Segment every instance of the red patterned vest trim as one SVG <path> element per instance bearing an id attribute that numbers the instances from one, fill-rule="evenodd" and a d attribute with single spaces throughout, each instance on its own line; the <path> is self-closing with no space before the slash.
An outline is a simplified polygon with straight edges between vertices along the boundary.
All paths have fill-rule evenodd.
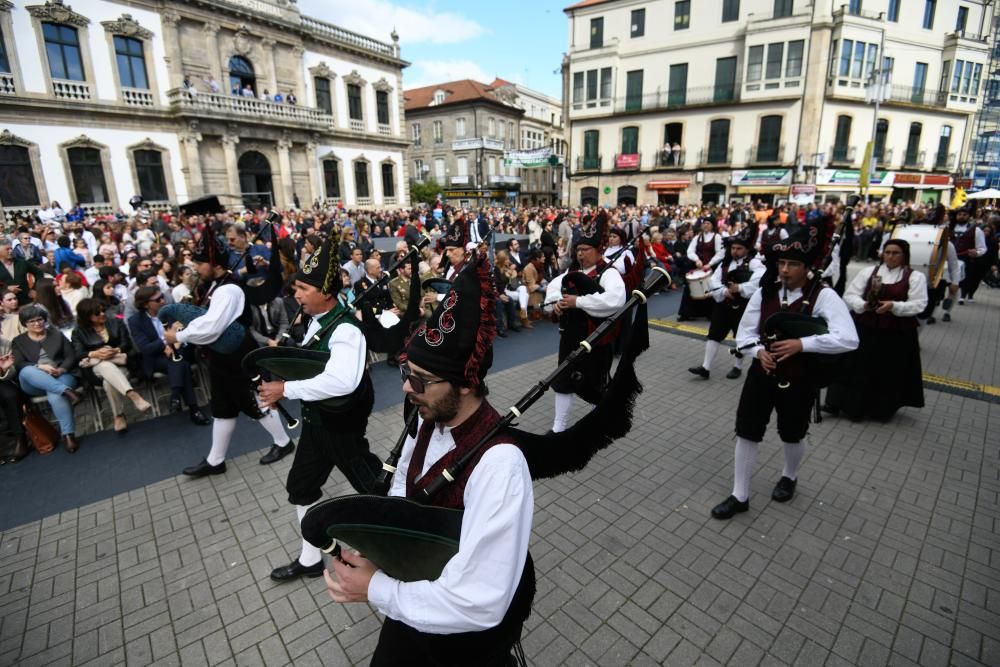
<path id="1" fill-rule="evenodd" d="M 423 468 L 430 439 L 436 424 L 427 420 L 423 423 L 418 433 L 414 449 L 407 471 L 406 496 L 411 498 L 437 478 L 445 468 L 452 465 L 476 445 L 484 435 L 492 429 L 500 420 L 502 416 L 484 399 L 478 410 L 461 424 L 455 427 L 450 431 L 456 447 L 432 465 L 419 480 L 417 476 Z M 457 509 L 464 509 L 464 489 L 471 474 L 481 458 L 493 445 L 504 443 L 511 443 L 511 436 L 502 431 L 492 437 L 477 453 L 473 459 L 457 477 L 432 498 L 432 505 Z"/>
<path id="2" fill-rule="evenodd" d="M 900 317 L 890 313 L 878 314 L 873 311 L 867 311 L 861 314 L 853 313 L 854 320 L 861 326 L 883 330 L 907 330 L 917 328 L 918 324 L 915 317 Z M 888 285 L 884 284 L 879 288 L 878 301 L 899 301 L 904 302 L 908 300 L 909 280 L 912 271 L 911 267 L 905 267 L 901 279 L 896 283 Z M 877 272 L 877 268 L 868 280 L 864 294 L 868 294 L 871 284 L 872 278 Z"/>
<path id="3" fill-rule="evenodd" d="M 716 251 L 715 246 L 715 238 L 714 233 L 710 240 L 704 242 L 704 234 L 700 234 L 697 238 L 696 248 L 695 251 L 696 255 L 703 264 L 708 265 Z"/>
<path id="4" fill-rule="evenodd" d="M 782 310 L 811 315 L 815 300 L 824 287 L 814 291 L 811 284 L 807 283 L 803 288 L 803 295 L 785 308 L 781 308 L 780 295 L 780 290 L 770 297 L 764 297 L 761 302 L 758 329 L 758 334 L 761 340 L 765 340 L 764 330 L 767 319 L 772 315 Z M 798 381 L 805 377 L 805 364 L 801 352 L 781 362 L 774 376 L 783 380 Z M 759 367 L 759 361 L 755 360 L 755 365 Z"/>

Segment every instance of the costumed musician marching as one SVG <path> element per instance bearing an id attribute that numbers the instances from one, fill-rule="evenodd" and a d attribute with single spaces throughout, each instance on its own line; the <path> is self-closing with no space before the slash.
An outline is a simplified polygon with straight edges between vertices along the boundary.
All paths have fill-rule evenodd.
<path id="1" fill-rule="evenodd" d="M 437 579 L 406 582 L 391 577 L 355 551 L 342 551 L 325 576 L 330 596 L 337 602 L 370 602 L 385 618 L 371 664 L 380 667 L 391 665 L 508 665 L 534 597 L 534 568 L 528 553 L 533 514 L 533 488 L 526 459 L 508 432 L 501 430 L 478 452 L 472 463 L 430 500 L 433 506 L 464 509 L 459 547 Z M 452 289 L 437 306 L 430 320 L 409 337 L 400 367 L 407 399 L 419 412 L 416 434 L 406 438 L 388 495 L 413 498 L 480 441 L 501 418 L 486 398 L 485 376 L 493 361 L 492 344 L 495 334 L 495 297 L 489 265 L 482 254 L 454 278 Z"/>
<path id="2" fill-rule="evenodd" d="M 329 353 L 329 358 L 321 372 L 312 378 L 294 381 L 263 381 L 258 390 L 262 402 L 272 406 L 282 399 L 301 400 L 302 433 L 286 482 L 289 503 L 294 504 L 299 524 L 307 510 L 322 497 L 322 488 L 335 466 L 359 494 L 369 492 L 382 463 L 371 451 L 365 435 L 368 421 L 374 402 L 374 389 L 366 367 L 367 353 L 365 337 L 354 314 L 341 315 L 348 308 L 337 299 L 340 281 L 335 248 L 329 238 L 295 275 L 295 298 L 304 313 L 312 318 L 306 331 L 304 348 Z M 300 555 L 289 564 L 275 568 L 269 576 L 273 581 L 284 582 L 301 576 L 319 577 L 324 569 L 320 550 L 303 540 Z M 330 329 L 325 329 L 335 318 L 339 318 Z M 318 340 L 314 339 L 322 329 L 324 335 Z M 330 399 L 338 399 L 332 406 Z"/>
<path id="3" fill-rule="evenodd" d="M 571 265 L 570 269 L 552 280 L 547 287 L 545 301 L 559 318 L 560 333 L 559 356 L 560 364 L 597 326 L 601 320 L 613 314 L 626 302 L 626 289 L 621 274 L 604 263 L 602 252 L 606 245 L 609 234 L 607 212 L 602 208 L 596 215 L 581 224 L 580 235 L 574 249 L 577 267 Z M 592 405 L 597 403 L 608 384 L 613 357 L 612 345 L 614 333 L 600 340 L 571 373 L 566 373 L 552 385 L 555 395 L 555 405 L 552 431 L 558 433 L 565 430 L 572 410 L 574 393 Z"/>
<path id="4" fill-rule="evenodd" d="M 749 509 L 750 482 L 761 442 L 772 412 L 777 412 L 777 429 L 784 446 L 784 471 L 771 496 L 777 502 L 786 502 L 794 496 L 798 468 L 804 456 L 810 414 L 818 396 L 817 379 L 810 376 L 808 355 L 830 355 L 848 352 L 858 347 L 858 338 L 847 307 L 831 288 L 826 287 L 813 271 L 824 256 L 823 239 L 826 235 L 823 223 L 814 220 L 775 245 L 768 255 L 768 261 L 777 264 L 761 279 L 762 285 L 751 297 L 737 332 L 737 349 L 744 350 L 754 359 L 744 384 L 737 411 L 733 493 L 711 511 L 713 518 L 724 520 Z M 823 319 L 826 332 L 769 341 L 768 321 L 774 314 L 794 313 Z M 768 279 L 776 274 L 779 280 Z"/>
<path id="5" fill-rule="evenodd" d="M 192 320 L 183 329 L 176 323 L 164 331 L 163 340 L 169 346 L 200 345 L 207 360 L 211 394 L 210 407 L 213 418 L 212 443 L 209 455 L 199 463 L 183 470 L 183 474 L 195 477 L 223 474 L 226 470 L 225 459 L 236 424 L 236 419 L 240 412 L 257 421 L 271 436 L 273 445 L 260 460 L 261 465 L 274 463 L 293 451 L 294 447 L 275 410 L 261 410 L 251 379 L 241 367 L 241 358 L 258 346 L 251 335 L 252 319 L 251 307 L 241 286 L 228 269 L 228 257 L 223 241 L 207 226 L 192 255 L 201 282 L 197 294 L 197 305 L 208 308 L 206 313 Z M 232 323 L 237 321 L 243 324 L 245 333 L 236 350 L 230 353 L 222 353 L 207 346 L 215 342 Z"/>
<path id="6" fill-rule="evenodd" d="M 717 232 L 716 221 L 710 215 L 701 219 L 701 231 L 691 239 L 687 249 L 687 256 L 696 268 L 691 273 L 698 271 L 712 272 L 718 264 L 722 262 L 725 253 L 722 236 Z M 686 282 L 678 311 L 678 321 L 686 321 L 699 317 L 710 318 L 713 308 L 713 302 L 708 299 L 696 299 L 692 298 L 689 286 Z"/>
<path id="7" fill-rule="evenodd" d="M 957 256 L 962 265 L 962 275 L 960 283 L 959 305 L 964 305 L 966 300 L 973 301 L 975 292 L 983 278 L 986 268 L 983 264 L 982 259 L 987 253 L 987 247 L 985 233 L 976 223 L 974 216 L 976 212 L 975 199 L 968 202 L 956 211 L 952 211 L 951 226 L 951 239 L 955 245 Z"/>
<path id="8" fill-rule="evenodd" d="M 767 267 L 754 255 L 755 226 L 746 226 L 739 234 L 725 238 L 726 251 L 724 259 L 715 270 L 711 279 L 710 290 L 714 303 L 702 365 L 687 369 L 691 373 L 709 380 L 711 365 L 723 340 L 731 333 L 735 335 L 749 300 L 758 287 Z M 741 377 L 745 355 L 736 352 L 731 370 L 725 375 L 729 380 Z"/>

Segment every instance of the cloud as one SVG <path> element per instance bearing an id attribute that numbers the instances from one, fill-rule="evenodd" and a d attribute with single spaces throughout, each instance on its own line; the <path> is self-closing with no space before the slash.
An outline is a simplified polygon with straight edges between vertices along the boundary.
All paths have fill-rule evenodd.
<path id="1" fill-rule="evenodd" d="M 466 41 L 482 35 L 485 31 L 484 27 L 475 21 L 454 13 L 435 11 L 430 4 L 414 8 L 404 7 L 387 0 L 299 0 L 299 5 L 303 14 L 325 21 L 382 41 L 389 41 L 391 32 L 394 28 L 399 35 L 401 43 L 427 42 L 439 44 L 448 44 Z"/>
<path id="2" fill-rule="evenodd" d="M 488 74 L 477 64 L 468 60 L 453 60 L 449 61 L 417 61 L 409 68 L 404 71 L 403 83 L 406 90 L 434 84 L 463 79 L 471 79 L 485 83 L 490 83 L 494 77 Z"/>

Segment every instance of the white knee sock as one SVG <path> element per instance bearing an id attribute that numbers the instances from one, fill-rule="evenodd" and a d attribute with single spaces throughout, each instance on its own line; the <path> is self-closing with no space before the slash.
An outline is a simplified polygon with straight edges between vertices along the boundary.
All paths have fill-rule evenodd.
<path id="1" fill-rule="evenodd" d="M 702 367 L 710 370 L 712 363 L 720 345 L 717 341 L 711 340 L 706 340 L 704 356 Z"/>
<path id="2" fill-rule="evenodd" d="M 785 461 L 784 465 L 783 476 L 787 477 L 793 481 L 797 479 L 797 471 L 803 459 L 806 447 L 805 440 L 792 443 L 784 442 L 784 457 Z"/>
<path id="3" fill-rule="evenodd" d="M 573 405 L 573 394 L 555 392 L 555 413 L 552 428 L 553 432 L 558 433 L 565 430 Z"/>
<path id="4" fill-rule="evenodd" d="M 211 465 L 218 465 L 225 460 L 230 441 L 236 425 L 236 418 L 231 418 L 227 419 L 213 418 L 212 443 L 211 450 L 207 458 L 207 462 Z"/>
<path id="5" fill-rule="evenodd" d="M 287 445 L 290 441 L 290 437 L 285 430 L 278 415 L 277 411 L 272 409 L 267 411 L 262 418 L 257 421 L 272 437 L 274 443 L 280 447 Z"/>
<path id="6" fill-rule="evenodd" d="M 742 370 L 745 361 L 746 355 L 738 356 L 733 354 L 733 366 L 734 368 Z"/>
<path id="7" fill-rule="evenodd" d="M 302 544 L 301 552 L 298 560 L 300 564 L 307 567 L 319 563 L 322 559 L 322 554 L 321 550 L 303 539 Z M 307 506 L 296 505 L 296 512 L 301 531 L 301 522 L 309 508 L 315 504 Z"/>
<path id="8" fill-rule="evenodd" d="M 737 436 L 735 445 L 734 466 L 734 483 L 732 495 L 741 502 L 748 500 L 751 479 L 758 455 L 759 443 Z"/>

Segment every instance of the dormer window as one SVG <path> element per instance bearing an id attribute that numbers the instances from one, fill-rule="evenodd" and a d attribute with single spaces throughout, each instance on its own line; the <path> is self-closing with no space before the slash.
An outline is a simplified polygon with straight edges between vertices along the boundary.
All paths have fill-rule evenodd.
<path id="1" fill-rule="evenodd" d="M 445 100 L 446 96 L 446 92 L 442 90 L 435 90 L 433 97 L 433 104 L 437 105 L 442 104 Z"/>

